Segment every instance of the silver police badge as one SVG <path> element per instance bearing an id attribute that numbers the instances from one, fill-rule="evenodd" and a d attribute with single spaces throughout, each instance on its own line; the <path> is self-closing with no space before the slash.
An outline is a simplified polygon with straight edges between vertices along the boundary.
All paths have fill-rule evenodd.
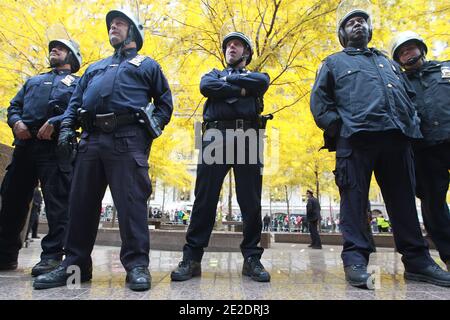
<path id="1" fill-rule="evenodd" d="M 441 69 L 442 78 L 445 79 L 450 79 L 450 67 L 446 66 L 442 66 Z"/>

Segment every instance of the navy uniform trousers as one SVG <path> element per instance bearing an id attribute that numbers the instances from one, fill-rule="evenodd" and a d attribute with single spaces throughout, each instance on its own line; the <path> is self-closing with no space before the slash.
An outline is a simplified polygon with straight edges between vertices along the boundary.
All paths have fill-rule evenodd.
<path id="1" fill-rule="evenodd" d="M 340 229 L 343 235 L 344 241 L 342 256 L 344 266 L 359 264 L 367 265 L 369 261 L 369 255 L 373 251 L 367 231 L 367 216 L 368 194 L 372 173 L 374 172 L 383 196 L 392 226 L 396 248 L 402 255 L 402 260 L 407 270 L 411 271 L 425 267 L 433 263 L 429 255 L 428 248 L 420 229 L 415 202 L 415 176 L 411 144 L 403 134 L 392 132 L 384 132 L 382 133 L 373 133 L 349 139 L 339 138 L 337 144 L 335 178 L 341 195 L 340 214 Z"/>
<path id="2" fill-rule="evenodd" d="M 228 139 L 223 131 L 221 131 L 225 139 L 221 141 L 215 140 L 214 144 L 223 151 L 223 155 L 226 155 L 227 150 L 234 146 L 235 150 L 231 164 L 223 159 L 222 164 L 216 163 L 209 164 L 204 157 L 198 165 L 195 192 L 195 199 L 186 238 L 186 243 L 183 249 L 183 259 L 201 262 L 204 252 L 204 248 L 208 246 L 210 236 L 214 226 L 218 201 L 224 179 L 230 169 L 233 168 L 237 200 L 241 211 L 243 223 L 243 242 L 239 245 L 244 258 L 255 256 L 261 257 L 264 249 L 257 246 L 261 238 L 262 223 L 261 210 L 262 170 L 262 161 L 250 161 L 249 151 L 261 150 L 263 144 L 258 141 L 255 146 L 249 147 L 248 139 L 245 144 L 245 155 L 236 151 L 244 149 L 238 148 L 237 138 Z M 212 143 L 208 141 L 203 141 L 203 152 Z M 238 161 L 240 156 L 244 156 L 245 161 Z"/>
<path id="3" fill-rule="evenodd" d="M 415 150 L 415 160 L 417 180 L 417 195 L 421 200 L 422 214 L 425 226 L 440 255 L 441 259 L 445 262 L 450 261 L 450 214 L 446 199 L 450 178 L 449 172 L 450 168 L 450 142 L 449 142 Z"/>
<path id="4" fill-rule="evenodd" d="M 151 185 L 148 173 L 149 168 L 148 159 L 151 143 L 151 138 L 142 126 L 136 124 L 122 127 L 111 133 L 104 133 L 97 129 L 92 132 L 82 132 L 75 163 L 72 189 L 70 194 L 69 221 L 66 245 L 66 258 L 63 263 L 64 268 L 75 264 L 84 272 L 88 272 L 92 266 L 91 253 L 95 242 L 100 218 L 102 200 L 108 184 L 117 210 L 122 244 L 120 254 L 120 258 L 124 268 L 128 271 L 135 267 L 140 266 L 148 267 L 150 246 L 147 216 L 147 200 L 151 193 Z"/>
<path id="5" fill-rule="evenodd" d="M 17 260 L 19 250 L 22 246 L 20 234 L 26 223 L 28 213 L 35 188 L 40 180 L 44 200 L 46 216 L 49 228 L 49 232 L 42 240 L 41 244 L 42 248 L 41 259 L 52 259 L 61 260 L 63 255 L 63 247 L 68 216 L 68 201 L 72 171 L 71 163 L 65 163 L 57 159 L 56 152 L 56 141 L 31 139 L 17 144 L 14 150 L 11 164 L 7 167 L 7 171 L 1 186 L 2 206 L 0 213 L 0 261 L 12 261 Z"/>
<path id="6" fill-rule="evenodd" d="M 320 236 L 318 228 L 319 228 L 320 224 L 320 220 L 318 219 L 314 220 L 308 221 L 310 234 L 311 240 L 311 245 L 314 247 L 321 247 L 322 245 Z"/>

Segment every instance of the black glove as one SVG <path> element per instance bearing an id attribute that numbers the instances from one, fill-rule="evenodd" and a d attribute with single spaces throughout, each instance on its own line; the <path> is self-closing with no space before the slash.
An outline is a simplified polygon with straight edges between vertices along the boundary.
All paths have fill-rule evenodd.
<path id="1" fill-rule="evenodd" d="M 338 136 L 339 136 L 340 130 L 342 126 L 342 120 L 339 118 L 338 118 L 331 123 L 326 130 L 327 137 L 328 136 L 334 138 Z"/>
<path id="2" fill-rule="evenodd" d="M 342 120 L 338 117 L 336 120 L 332 122 L 324 132 L 323 134 L 324 142 L 324 146 L 319 149 L 327 149 L 331 152 L 336 151 L 337 141 L 337 140 L 339 136 L 342 125 Z"/>
<path id="3" fill-rule="evenodd" d="M 57 147 L 57 152 L 59 157 L 63 159 L 68 159 L 66 160 L 72 159 L 73 152 L 75 148 L 76 142 L 76 132 L 70 127 L 62 127 L 60 130 Z"/>

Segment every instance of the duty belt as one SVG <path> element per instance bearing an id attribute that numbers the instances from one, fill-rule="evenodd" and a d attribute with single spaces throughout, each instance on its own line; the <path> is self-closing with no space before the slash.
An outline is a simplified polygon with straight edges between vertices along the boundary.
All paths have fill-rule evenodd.
<path id="1" fill-rule="evenodd" d="M 257 121 L 247 120 L 241 119 L 238 119 L 234 120 L 222 120 L 216 121 L 204 122 L 202 126 L 204 131 L 208 129 L 212 129 L 212 128 L 220 130 L 230 129 L 239 130 L 245 130 L 253 128 L 253 129 L 257 129 L 260 127 Z"/>
<path id="2" fill-rule="evenodd" d="M 98 128 L 102 131 L 106 133 L 112 132 L 118 128 L 124 126 L 132 124 L 138 123 L 138 119 L 134 113 L 120 114 L 116 115 L 115 113 L 110 113 L 106 114 L 97 114 L 94 119 L 93 126 L 94 128 Z"/>

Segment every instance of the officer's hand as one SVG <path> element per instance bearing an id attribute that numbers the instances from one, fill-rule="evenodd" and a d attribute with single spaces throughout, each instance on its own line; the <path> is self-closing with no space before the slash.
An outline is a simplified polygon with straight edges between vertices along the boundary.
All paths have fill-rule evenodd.
<path id="1" fill-rule="evenodd" d="M 27 126 L 20 120 L 14 124 L 13 130 L 14 134 L 18 139 L 23 140 L 31 139 L 32 137 L 31 133 L 29 131 Z"/>
<path id="2" fill-rule="evenodd" d="M 47 121 L 44 124 L 39 130 L 37 136 L 38 139 L 45 140 L 50 140 L 53 138 L 51 137 L 54 131 L 54 126 Z"/>
<path id="3" fill-rule="evenodd" d="M 329 126 L 326 131 L 327 135 L 331 137 L 335 137 L 339 135 L 342 124 L 342 121 L 339 119 L 334 120 Z"/>
<path id="4" fill-rule="evenodd" d="M 71 158 L 73 150 L 73 142 L 76 135 L 75 131 L 72 128 L 64 127 L 60 130 L 58 141 L 57 150 L 58 155 L 62 158 L 68 159 Z"/>

